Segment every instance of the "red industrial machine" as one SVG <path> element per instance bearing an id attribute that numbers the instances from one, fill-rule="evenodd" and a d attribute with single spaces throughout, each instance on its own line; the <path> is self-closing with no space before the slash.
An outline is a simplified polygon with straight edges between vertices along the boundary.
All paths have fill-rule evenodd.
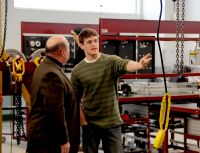
<path id="1" fill-rule="evenodd" d="M 166 134 L 162 149 L 159 150 L 164 153 L 167 153 L 169 148 L 177 149 L 181 149 L 185 152 L 199 152 L 199 144 L 195 147 L 191 148 L 191 146 L 188 147 L 188 139 L 193 139 L 199 142 L 200 136 L 199 131 L 195 134 L 194 130 L 198 130 L 193 128 L 196 126 L 194 122 L 199 122 L 199 112 L 198 103 L 200 98 L 199 93 L 182 94 L 174 95 L 173 96 L 173 92 L 171 98 L 174 103 L 171 107 L 171 113 L 170 118 L 173 123 L 175 118 L 180 118 L 184 121 L 183 125 L 184 133 L 180 133 L 183 135 L 183 142 L 179 142 L 175 140 L 175 135 L 174 128 L 170 129 L 171 138 L 170 139 L 170 143 L 168 143 L 168 135 Z M 100 38 L 100 42 L 107 41 L 144 41 L 156 41 L 155 35 L 149 37 L 135 36 L 139 33 L 140 35 L 145 33 L 156 34 L 157 30 L 158 21 L 150 20 L 136 20 L 114 19 L 100 19 L 99 26 Z M 119 97 L 119 101 L 120 105 L 129 104 L 129 105 L 133 104 L 139 106 L 137 105 L 141 105 L 141 109 L 142 107 L 146 106 L 146 123 L 145 125 L 147 129 L 147 141 L 142 140 L 147 143 L 146 152 L 150 153 L 152 149 L 150 140 L 152 131 L 151 122 L 152 118 L 151 117 L 152 112 L 158 112 L 160 107 L 156 107 L 152 104 L 156 103 L 159 104 L 162 99 L 162 95 L 133 95 L 131 96 Z M 176 21 L 161 21 L 160 28 L 160 34 L 176 34 Z M 200 22 L 184 21 L 184 34 L 200 34 Z M 152 70 L 152 73 L 140 74 L 128 74 L 121 77 L 121 79 L 143 79 L 148 78 L 150 79 L 163 77 L 163 74 L 154 74 Z M 125 123 L 130 123 L 138 122 L 139 117 L 137 118 L 129 118 L 127 114 L 123 114 L 122 118 L 124 119 Z M 181 101 L 187 103 L 196 103 L 196 108 L 184 107 L 175 103 Z M 163 41 L 177 41 L 177 37 L 161 37 L 160 40 Z M 183 41 L 199 41 L 199 37 L 185 37 Z M 191 76 L 200 76 L 200 73 L 186 73 L 182 75 L 186 77 Z M 178 77 L 178 74 L 166 74 L 166 77 Z M 144 118 L 141 119 L 142 125 L 144 125 Z M 139 108 L 136 112 L 142 112 Z M 195 116 L 192 120 L 191 116 Z M 182 147 L 179 146 L 183 143 Z M 154 61 L 154 55 L 152 59 Z M 159 115 L 157 114 L 157 120 Z M 134 150 L 131 151 L 134 152 Z"/>

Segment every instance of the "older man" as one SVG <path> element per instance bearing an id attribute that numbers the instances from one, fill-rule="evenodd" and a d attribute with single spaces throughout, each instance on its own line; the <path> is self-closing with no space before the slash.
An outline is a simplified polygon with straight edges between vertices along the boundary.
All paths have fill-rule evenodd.
<path id="1" fill-rule="evenodd" d="M 44 60 L 37 68 L 34 73 L 32 81 L 31 92 L 31 108 L 29 116 L 28 139 L 27 152 L 30 153 L 77 153 L 79 146 L 79 129 L 80 125 L 79 114 L 79 105 L 76 99 L 75 94 L 70 82 L 65 74 L 63 70 L 63 66 L 69 58 L 69 44 L 65 37 L 61 36 L 53 36 L 49 38 L 46 44 L 46 56 Z"/>

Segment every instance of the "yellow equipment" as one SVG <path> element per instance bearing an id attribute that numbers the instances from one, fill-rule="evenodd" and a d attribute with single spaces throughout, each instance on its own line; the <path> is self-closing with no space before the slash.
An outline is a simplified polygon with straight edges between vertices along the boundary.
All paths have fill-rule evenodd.
<path id="1" fill-rule="evenodd" d="M 154 146 L 156 149 L 160 148 L 163 143 L 165 137 L 165 133 L 168 127 L 169 121 L 169 116 L 171 104 L 171 95 L 168 93 L 166 93 L 163 97 L 160 110 L 159 124 L 160 128 L 157 134 L 156 133 L 156 137 L 154 141 Z"/>
<path id="2" fill-rule="evenodd" d="M 38 66 L 39 66 L 39 64 L 43 62 L 43 56 L 39 57 L 36 57 L 34 60 L 35 65 Z"/>
<path id="3" fill-rule="evenodd" d="M 24 60 L 20 57 L 16 57 L 15 59 L 14 57 L 12 64 L 12 68 L 13 76 L 15 77 L 15 81 L 22 81 L 22 76 L 24 75 L 25 71 L 25 65 Z"/>

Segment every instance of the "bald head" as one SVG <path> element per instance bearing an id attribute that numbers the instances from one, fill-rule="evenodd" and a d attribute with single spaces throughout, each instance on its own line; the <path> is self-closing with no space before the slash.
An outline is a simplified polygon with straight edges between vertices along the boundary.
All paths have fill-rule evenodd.
<path id="1" fill-rule="evenodd" d="M 67 64 L 66 63 L 69 58 L 69 44 L 67 40 L 64 36 L 53 36 L 49 38 L 46 43 L 46 55 L 50 56 L 54 58 L 63 64 Z"/>
<path id="2" fill-rule="evenodd" d="M 53 36 L 49 38 L 46 43 L 46 53 L 51 53 L 56 52 L 61 49 L 66 49 L 66 47 L 68 51 L 69 45 L 69 44 L 67 40 L 64 36 Z"/>

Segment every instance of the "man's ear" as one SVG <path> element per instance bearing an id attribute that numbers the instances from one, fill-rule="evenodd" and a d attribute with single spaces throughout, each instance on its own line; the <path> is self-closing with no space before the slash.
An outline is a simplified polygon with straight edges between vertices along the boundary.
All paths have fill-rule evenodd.
<path id="1" fill-rule="evenodd" d="M 65 54 L 65 50 L 64 49 L 60 49 L 59 52 L 60 56 L 64 56 Z"/>

